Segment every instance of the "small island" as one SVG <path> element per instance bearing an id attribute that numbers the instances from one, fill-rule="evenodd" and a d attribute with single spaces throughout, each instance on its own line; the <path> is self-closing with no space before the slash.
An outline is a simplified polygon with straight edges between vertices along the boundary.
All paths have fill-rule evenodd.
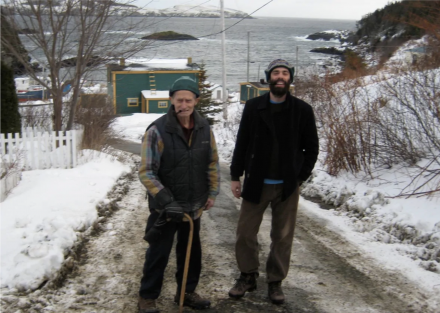
<path id="1" fill-rule="evenodd" d="M 345 47 L 341 48 L 337 47 L 323 47 L 319 48 L 315 48 L 311 50 L 310 51 L 310 52 L 327 54 L 334 55 L 338 55 L 342 56 L 345 52 L 346 51 Z"/>
<path id="2" fill-rule="evenodd" d="M 149 35 L 141 38 L 141 39 L 150 40 L 199 40 L 199 39 L 190 35 L 184 34 L 180 34 L 173 31 L 162 31 L 164 32 L 160 32 Z"/>
<path id="3" fill-rule="evenodd" d="M 319 40 L 328 41 L 332 40 L 335 41 L 339 41 L 342 43 L 347 42 L 351 42 L 352 38 L 355 34 L 351 31 L 345 30 L 339 31 L 341 30 L 328 30 L 326 31 L 318 32 L 307 36 L 306 39 L 313 40 Z"/>

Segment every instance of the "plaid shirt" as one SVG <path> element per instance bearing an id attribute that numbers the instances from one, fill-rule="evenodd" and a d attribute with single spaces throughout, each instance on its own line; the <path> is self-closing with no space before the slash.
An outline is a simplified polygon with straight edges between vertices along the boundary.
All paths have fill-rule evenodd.
<path id="1" fill-rule="evenodd" d="M 158 172 L 159 170 L 161 157 L 164 149 L 164 144 L 161 136 L 156 126 L 154 124 L 143 136 L 141 152 L 141 164 L 139 170 L 139 177 L 141 181 L 154 198 L 158 192 L 164 188 L 158 176 Z M 210 131 L 211 137 L 211 146 L 210 161 L 207 172 L 209 183 L 209 198 L 214 200 L 219 193 L 220 187 L 220 177 L 218 153 L 214 136 L 211 129 Z M 191 136 L 189 143 L 191 146 Z"/>

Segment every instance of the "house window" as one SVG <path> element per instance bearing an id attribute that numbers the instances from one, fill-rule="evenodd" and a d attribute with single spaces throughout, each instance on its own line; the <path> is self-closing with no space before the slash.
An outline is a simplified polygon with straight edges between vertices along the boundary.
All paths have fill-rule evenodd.
<path id="1" fill-rule="evenodd" d="M 128 107 L 135 107 L 139 106 L 139 99 L 137 98 L 127 98 L 127 103 Z"/>
<path id="2" fill-rule="evenodd" d="M 158 108 L 168 108 L 168 102 L 166 101 L 159 101 L 158 104 Z"/>

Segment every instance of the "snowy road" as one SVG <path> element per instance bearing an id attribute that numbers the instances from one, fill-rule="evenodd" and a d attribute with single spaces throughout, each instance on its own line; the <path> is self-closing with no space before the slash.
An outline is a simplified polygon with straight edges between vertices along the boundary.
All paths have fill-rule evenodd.
<path id="1" fill-rule="evenodd" d="M 319 221 L 306 215 L 304 210 L 300 210 L 289 277 L 283 283 L 287 299 L 285 305 L 275 306 L 268 301 L 264 267 L 269 248 L 270 210 L 266 214 L 260 231 L 261 257 L 262 268 L 257 291 L 248 294 L 240 301 L 229 299 L 227 293 L 238 274 L 235 263 L 234 250 L 235 227 L 238 216 L 239 201 L 233 198 L 229 190 L 229 178 L 227 166 L 222 165 L 222 189 L 214 207 L 202 217 L 202 231 L 204 259 L 202 275 L 198 291 L 212 300 L 212 309 L 205 312 L 377 312 L 422 312 L 422 308 L 417 306 L 409 307 L 395 294 L 404 294 L 409 303 L 415 303 L 410 286 L 405 291 L 405 283 L 374 266 L 345 241 L 337 235 L 328 232 Z M 134 179 L 129 182 L 129 192 L 119 203 L 120 209 L 100 225 L 100 230 L 85 243 L 74 270 L 58 288 L 44 287 L 31 294 L 18 297 L 12 295 L 3 297 L 3 312 L 137 312 L 137 294 L 146 244 L 142 239 L 146 220 L 148 216 L 148 208 L 144 200 L 145 190 L 134 174 Z M 162 312 L 178 312 L 178 307 L 172 301 L 175 291 L 174 273 L 175 263 L 172 254 L 167 271 L 163 290 L 158 305 Z M 306 206 L 308 202 L 303 200 L 300 206 Z"/>

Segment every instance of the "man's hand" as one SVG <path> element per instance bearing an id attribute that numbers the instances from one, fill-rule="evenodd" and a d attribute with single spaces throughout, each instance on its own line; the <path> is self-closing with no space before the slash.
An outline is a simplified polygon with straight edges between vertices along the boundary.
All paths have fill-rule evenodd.
<path id="1" fill-rule="evenodd" d="M 240 181 L 231 181 L 231 190 L 234 196 L 239 199 L 241 195 L 241 185 Z"/>
<path id="2" fill-rule="evenodd" d="M 208 199 L 205 205 L 204 210 L 205 211 L 209 210 L 212 206 L 213 208 L 213 206 L 215 202 L 215 200 L 208 198 Z"/>
<path id="3" fill-rule="evenodd" d="M 175 201 L 172 202 L 166 205 L 164 209 L 167 217 L 168 218 L 175 222 L 181 222 L 184 216 L 184 212 L 182 207 Z"/>

